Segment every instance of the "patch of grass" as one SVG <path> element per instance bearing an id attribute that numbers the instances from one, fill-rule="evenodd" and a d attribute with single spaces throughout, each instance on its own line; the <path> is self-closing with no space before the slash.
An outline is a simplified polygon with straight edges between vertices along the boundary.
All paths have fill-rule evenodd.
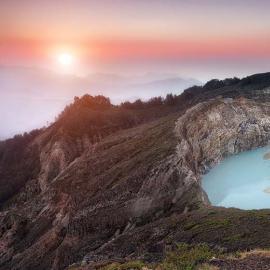
<path id="1" fill-rule="evenodd" d="M 224 238 L 224 241 L 232 243 L 230 242 L 236 242 L 242 239 L 245 235 L 246 234 L 234 234 L 236 235 L 232 235 Z"/>
<path id="2" fill-rule="evenodd" d="M 215 215 L 217 212 L 213 210 L 212 210 L 208 212 L 208 215 Z"/>
<path id="3" fill-rule="evenodd" d="M 220 268 L 216 266 L 209 263 L 209 260 L 214 257 L 219 258 L 225 260 L 239 260 L 247 258 L 248 256 L 259 255 L 265 257 L 270 257 L 270 249 L 256 249 L 249 251 L 238 251 L 234 253 L 225 253 L 217 252 L 212 249 L 206 244 L 190 245 L 185 243 L 177 244 L 177 247 L 175 251 L 167 253 L 167 254 L 163 262 L 156 264 L 146 264 L 141 261 L 132 261 L 124 263 L 112 263 L 101 268 L 98 269 L 103 270 L 153 270 L 215 270 L 219 270 Z"/>
<path id="4" fill-rule="evenodd" d="M 200 225 L 194 222 L 189 222 L 191 223 L 187 223 L 184 227 L 183 229 L 186 231 L 188 230 L 195 229 L 199 227 L 200 227 Z"/>
<path id="5" fill-rule="evenodd" d="M 100 269 L 105 270 L 127 270 L 132 269 L 137 270 L 141 270 L 145 265 L 142 261 L 136 260 L 138 261 L 130 261 L 122 264 L 118 263 L 113 263 L 106 266 Z"/>
<path id="6" fill-rule="evenodd" d="M 166 270 L 192 270 L 196 269 L 195 267 L 200 263 L 206 262 L 214 256 L 216 255 L 214 251 L 209 248 L 206 244 L 200 244 L 195 246 L 191 246 L 187 244 L 183 243 L 182 244 L 178 244 L 178 245 L 177 249 L 173 252 L 168 253 L 165 259 L 161 265 L 161 269 Z"/>
<path id="7" fill-rule="evenodd" d="M 249 216 L 254 217 L 258 219 L 263 219 L 268 220 L 270 219 L 270 215 L 268 211 L 265 212 L 264 210 L 259 211 L 257 210 L 249 210 L 248 213 Z"/>
<path id="8" fill-rule="evenodd" d="M 231 221 L 228 219 L 208 219 L 202 223 L 198 223 L 192 222 L 186 224 L 183 229 L 186 231 L 189 230 L 203 229 L 204 230 L 205 228 L 210 229 L 217 229 L 221 228 L 228 227 L 231 225 Z"/>
<path id="9" fill-rule="evenodd" d="M 237 251 L 232 253 L 224 254 L 223 254 L 219 257 L 224 260 L 235 260 L 244 259 L 250 256 L 258 255 L 261 256 L 266 257 L 270 257 L 270 249 L 261 249 L 257 248 L 249 251 Z"/>
<path id="10" fill-rule="evenodd" d="M 218 268 L 214 268 L 210 265 L 204 263 L 207 261 L 217 255 L 217 253 L 210 249 L 206 244 L 190 245 L 183 243 L 179 243 L 175 251 L 167 253 L 165 259 L 160 263 L 156 265 L 148 265 L 140 261 L 132 261 L 124 263 L 112 263 L 106 266 L 101 268 L 101 270 L 132 270 L 130 269 L 139 270 L 145 269 L 168 270 L 215 270 Z"/>
<path id="11" fill-rule="evenodd" d="M 270 257 L 270 249 L 256 249 L 249 251 L 239 252 L 239 258 L 243 259 L 251 255 L 261 255 L 265 257 Z"/>
<path id="12" fill-rule="evenodd" d="M 228 219 L 221 219 L 217 220 L 210 220 L 206 221 L 203 225 L 211 228 L 217 228 L 226 227 L 231 225 L 231 221 Z"/>

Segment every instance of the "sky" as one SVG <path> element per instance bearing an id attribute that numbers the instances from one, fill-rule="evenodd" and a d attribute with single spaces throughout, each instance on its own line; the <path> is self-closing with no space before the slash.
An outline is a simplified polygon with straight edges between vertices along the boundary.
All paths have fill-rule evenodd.
<path id="1" fill-rule="evenodd" d="M 56 60 L 57 56 L 63 52 L 69 52 L 74 59 L 70 72 L 79 75 L 101 72 L 108 73 L 122 73 L 136 74 L 150 72 L 175 72 L 183 76 L 192 77 L 203 81 L 215 77 L 241 76 L 270 70 L 270 22 L 269 17 L 270 1 L 266 0 L 150 0 L 53 0 L 41 1 L 37 0 L 11 0 L 0 2 L 0 65 L 29 66 L 43 67 L 62 71 Z"/>

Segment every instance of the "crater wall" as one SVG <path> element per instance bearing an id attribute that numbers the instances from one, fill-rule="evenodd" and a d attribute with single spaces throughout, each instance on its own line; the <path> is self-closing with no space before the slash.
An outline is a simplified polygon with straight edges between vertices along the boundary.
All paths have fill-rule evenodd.
<path id="1" fill-rule="evenodd" d="M 221 98 L 200 103 L 190 109 L 181 117 L 177 121 L 175 130 L 179 141 L 177 148 L 177 155 L 181 169 L 186 175 L 184 181 L 187 185 L 196 184 L 200 184 L 201 175 L 205 173 L 224 158 L 224 157 L 255 148 L 267 145 L 270 141 L 270 102 L 260 102 L 243 98 L 232 99 L 230 98 Z M 207 198 L 202 190 L 202 201 L 207 203 Z"/>

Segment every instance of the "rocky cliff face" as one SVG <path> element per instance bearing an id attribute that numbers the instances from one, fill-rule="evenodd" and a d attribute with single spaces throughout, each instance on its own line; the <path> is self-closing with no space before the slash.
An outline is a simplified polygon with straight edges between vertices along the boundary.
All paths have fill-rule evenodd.
<path id="1" fill-rule="evenodd" d="M 191 108 L 181 117 L 177 120 L 176 127 L 176 133 L 179 140 L 177 147 L 177 156 L 179 161 L 181 161 L 181 170 L 186 172 L 185 182 L 195 183 L 200 181 L 200 176 L 220 161 L 224 157 L 255 148 L 267 145 L 270 141 L 270 102 L 258 102 L 241 97 L 236 99 L 220 97 L 209 101 L 200 103 Z"/>
<path id="2" fill-rule="evenodd" d="M 270 138 L 270 109 L 269 96 L 270 74 L 253 76 L 249 79 L 210 83 L 204 88 L 196 87 L 185 92 L 174 107 L 148 111 L 147 121 L 142 120 L 142 111 L 127 111 L 121 112 L 115 108 L 97 112 L 84 107 L 78 113 L 77 109 L 48 128 L 23 139 L 23 146 L 15 158 L 12 154 L 16 147 L 13 140 L 0 144 L 0 183 L 1 187 L 0 238 L 0 269 L 63 269 L 76 262 L 87 264 L 114 259 L 139 258 L 150 261 L 157 260 L 163 256 L 167 248 L 180 241 L 217 243 L 229 249 L 244 248 L 248 245 L 255 246 L 259 239 L 249 238 L 254 242 L 239 241 L 234 244 L 225 242 L 215 234 L 222 229 L 221 235 L 231 234 L 248 227 L 250 215 L 246 211 L 233 212 L 229 210 L 216 210 L 215 214 L 210 215 L 208 198 L 200 186 L 200 176 L 226 156 L 256 147 L 266 145 Z M 235 219 L 240 225 L 236 228 L 225 228 L 229 223 L 220 221 L 223 217 Z M 257 232 L 263 230 L 270 221 L 264 222 L 258 219 Z M 222 226 L 210 227 L 219 221 Z M 260 243 L 264 246 L 270 244 L 265 240 Z M 210 221 L 208 227 L 202 222 Z M 241 216 L 243 221 L 238 221 L 237 216 Z M 97 116 L 101 122 L 96 122 Z"/>

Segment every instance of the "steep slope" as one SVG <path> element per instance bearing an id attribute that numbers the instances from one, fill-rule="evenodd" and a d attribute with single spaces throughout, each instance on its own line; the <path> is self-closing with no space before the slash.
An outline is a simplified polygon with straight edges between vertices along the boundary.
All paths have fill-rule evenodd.
<path id="1" fill-rule="evenodd" d="M 72 153 L 69 146 L 67 153 L 59 142 L 50 149 L 49 156 L 44 158 L 41 152 L 41 167 L 40 174 L 37 179 L 41 190 L 36 196 L 27 187 L 11 199 L 3 209 L 2 221 L 4 234 L 2 240 L 4 260 L 9 259 L 15 248 L 17 255 L 12 264 L 15 269 L 36 269 L 39 265 L 39 269 L 48 269 L 52 262 L 56 270 L 68 265 L 76 259 L 80 259 L 89 250 L 94 249 L 104 244 L 112 238 L 117 231 L 122 232 L 127 226 L 132 227 L 132 216 L 143 218 L 144 213 L 150 217 L 152 212 L 156 212 L 164 207 L 156 197 L 156 210 L 152 210 L 150 206 L 147 212 L 145 208 L 150 202 L 140 198 L 146 193 L 148 188 L 143 188 L 145 178 L 150 176 L 157 172 L 152 171 L 160 166 L 161 161 L 171 155 L 174 148 L 173 127 L 176 118 L 159 121 L 109 137 L 97 145 L 90 145 L 84 153 L 67 166 L 65 162 L 65 153 L 69 158 Z M 53 174 L 51 170 L 53 166 L 61 172 Z M 156 195 L 166 198 L 166 190 L 161 194 Z M 167 169 L 165 165 L 161 170 L 166 174 Z M 35 259 L 42 256 L 42 261 Z M 169 186 L 167 192 L 172 192 Z M 25 236 L 20 239 L 21 235 Z"/>
<path id="2" fill-rule="evenodd" d="M 67 108 L 55 123 L 48 128 L 23 137 L 0 143 L 1 224 L 0 237 L 0 269 L 64 269 L 75 262 L 81 262 L 90 266 L 113 259 L 124 260 L 138 258 L 148 261 L 155 261 L 161 259 L 168 248 L 172 248 L 176 242 L 198 243 L 205 242 L 212 246 L 218 246 L 229 251 L 251 247 L 266 247 L 270 245 L 270 239 L 264 236 L 270 223 L 268 211 L 244 211 L 211 207 L 200 183 L 201 175 L 225 156 L 267 144 L 270 138 L 270 105 L 269 100 L 270 74 L 260 74 L 240 80 L 211 81 L 203 87 L 192 87 L 175 99 L 174 105 L 162 105 L 131 109 L 111 106 L 105 99 L 95 107 L 90 98 L 76 99 L 73 105 Z"/>

